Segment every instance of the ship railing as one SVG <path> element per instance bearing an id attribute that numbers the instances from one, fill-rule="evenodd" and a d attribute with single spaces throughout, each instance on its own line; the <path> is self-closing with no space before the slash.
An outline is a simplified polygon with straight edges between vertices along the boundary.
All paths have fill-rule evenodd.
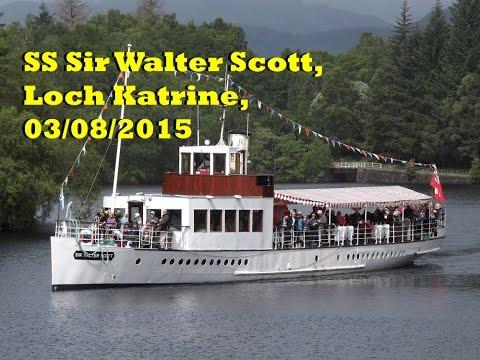
<path id="1" fill-rule="evenodd" d="M 120 247 L 150 249 L 171 249 L 174 236 L 173 230 L 158 230 L 150 226 L 141 226 L 137 228 L 131 228 L 127 226 L 122 226 L 118 228 L 109 227 L 95 222 L 72 220 L 65 220 L 56 222 L 55 233 L 55 237 L 74 238 L 77 243 L 92 245 L 96 244 Z"/>
<path id="2" fill-rule="evenodd" d="M 360 224 L 356 226 L 346 226 L 324 225 L 319 226 L 318 229 L 310 230 L 309 229 L 299 230 L 281 227 L 274 228 L 273 235 L 273 249 L 279 249 L 312 248 L 328 247 L 374 245 L 402 243 L 420 241 L 426 241 L 437 238 L 441 236 L 445 227 L 445 219 L 437 219 L 433 221 L 419 221 L 412 223 L 407 218 L 406 220 L 392 223 L 393 224 Z"/>

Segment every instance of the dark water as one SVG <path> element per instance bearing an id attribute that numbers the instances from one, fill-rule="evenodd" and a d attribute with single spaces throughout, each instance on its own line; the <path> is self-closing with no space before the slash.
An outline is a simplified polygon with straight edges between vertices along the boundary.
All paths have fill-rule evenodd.
<path id="1" fill-rule="evenodd" d="M 449 232 L 444 248 L 440 252 L 422 257 L 413 267 L 356 275 L 333 276 L 311 281 L 266 282 L 223 285 L 173 286 L 50 292 L 50 258 L 48 232 L 29 235 L 1 235 L 0 248 L 0 359 L 35 358 L 63 359 L 96 358 L 134 359 L 139 358 L 174 359 L 376 359 L 480 359 L 480 187 L 447 187 Z"/>

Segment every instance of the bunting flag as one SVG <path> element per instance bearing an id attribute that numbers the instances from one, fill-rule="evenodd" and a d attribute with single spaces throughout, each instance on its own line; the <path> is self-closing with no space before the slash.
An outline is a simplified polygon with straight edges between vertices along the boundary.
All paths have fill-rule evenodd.
<path id="1" fill-rule="evenodd" d="M 88 136 L 76 158 L 72 165 L 69 169 L 67 174 L 60 186 L 60 192 L 59 197 L 60 207 L 63 211 L 65 206 L 65 201 L 64 188 L 68 185 L 69 177 L 74 176 L 81 163 L 81 158 L 86 155 L 87 149 L 87 145 L 92 144 L 92 137 Z M 101 120 L 104 111 L 108 110 L 108 103 L 113 96 L 113 89 L 109 94 L 98 116 Z M 123 72 L 120 72 L 114 84 L 117 85 L 120 80 L 124 80 L 124 76 Z"/>

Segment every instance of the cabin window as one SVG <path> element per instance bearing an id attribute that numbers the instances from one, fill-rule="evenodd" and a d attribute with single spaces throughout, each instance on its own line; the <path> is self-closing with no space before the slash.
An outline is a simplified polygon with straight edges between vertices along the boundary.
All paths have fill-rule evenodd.
<path id="1" fill-rule="evenodd" d="M 221 232 L 222 230 L 222 210 L 210 210 L 210 232 Z"/>
<path id="2" fill-rule="evenodd" d="M 213 157 L 213 165 L 214 163 L 213 172 L 215 174 L 225 174 L 225 170 L 226 156 L 225 154 L 214 154 Z"/>
<path id="3" fill-rule="evenodd" d="M 236 232 L 236 210 L 225 210 L 225 232 Z"/>
<path id="4" fill-rule="evenodd" d="M 184 174 L 190 174 L 190 164 L 191 154 L 189 153 L 182 153 L 181 158 L 181 173 Z"/>
<path id="5" fill-rule="evenodd" d="M 194 232 L 206 232 L 207 230 L 207 210 L 194 210 Z"/>
<path id="6" fill-rule="evenodd" d="M 239 210 L 239 231 L 242 232 L 249 232 L 250 230 L 250 211 L 248 210 Z"/>
<path id="7" fill-rule="evenodd" d="M 194 156 L 194 169 L 196 174 L 209 174 L 210 172 L 210 156 L 207 152 L 207 154 L 203 153 L 195 153 Z"/>
<path id="8" fill-rule="evenodd" d="M 170 217 L 168 225 L 168 229 L 173 228 L 177 231 L 181 231 L 182 223 L 182 210 L 180 209 L 167 209 L 168 213 Z"/>
<path id="9" fill-rule="evenodd" d="M 252 231 L 255 232 L 262 232 L 263 230 L 263 210 L 253 210 L 252 213 Z"/>

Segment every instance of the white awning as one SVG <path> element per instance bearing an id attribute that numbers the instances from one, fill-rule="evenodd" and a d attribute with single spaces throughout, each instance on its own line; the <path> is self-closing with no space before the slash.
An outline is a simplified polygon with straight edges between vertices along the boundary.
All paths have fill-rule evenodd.
<path id="1" fill-rule="evenodd" d="M 274 197 L 289 202 L 314 206 L 344 208 L 367 207 L 376 207 L 406 205 L 408 204 L 413 205 L 427 202 L 431 200 L 431 196 L 426 195 L 400 186 L 377 186 L 373 187 L 358 187 L 336 188 L 310 189 L 300 189 L 274 190 Z"/>

